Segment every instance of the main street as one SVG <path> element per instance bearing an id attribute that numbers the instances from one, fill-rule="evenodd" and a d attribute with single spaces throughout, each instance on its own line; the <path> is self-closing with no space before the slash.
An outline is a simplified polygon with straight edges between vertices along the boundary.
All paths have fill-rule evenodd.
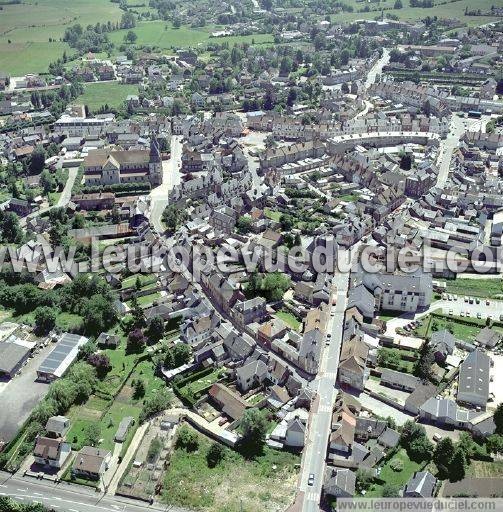
<path id="1" fill-rule="evenodd" d="M 58 512 L 142 512 L 148 511 L 181 512 L 188 512 L 187 510 L 176 507 L 152 505 L 142 502 L 116 496 L 107 496 L 102 493 L 95 492 L 92 488 L 64 483 L 56 484 L 52 482 L 0 472 L 0 496 L 7 496 L 21 503 L 40 503 Z"/>
<path id="2" fill-rule="evenodd" d="M 344 325 L 344 316 L 347 304 L 347 298 L 349 283 L 349 273 L 345 273 L 336 273 L 333 279 L 334 298 L 336 302 L 331 309 L 331 315 L 327 331 L 331 336 L 329 343 L 323 350 L 318 375 L 309 387 L 317 393 L 316 400 L 312 407 L 309 424 L 307 439 L 303 457 L 299 489 L 302 494 L 302 512 L 318 512 L 322 492 L 326 454 L 331 428 L 332 413 L 337 394 L 336 384 Z M 350 254 L 346 251 L 339 251 L 339 257 L 345 258 Z M 311 487 L 308 482 L 310 474 L 314 474 L 314 483 Z"/>
<path id="3" fill-rule="evenodd" d="M 151 203 L 149 212 L 151 224 L 158 233 L 162 234 L 164 230 L 161 220 L 164 210 L 168 204 L 168 195 L 171 189 L 176 185 L 180 183 L 181 177 L 180 173 L 182 152 L 182 136 L 178 135 L 171 136 L 170 159 L 162 162 L 163 168 L 163 177 L 162 184 L 151 191 L 150 196 Z"/>

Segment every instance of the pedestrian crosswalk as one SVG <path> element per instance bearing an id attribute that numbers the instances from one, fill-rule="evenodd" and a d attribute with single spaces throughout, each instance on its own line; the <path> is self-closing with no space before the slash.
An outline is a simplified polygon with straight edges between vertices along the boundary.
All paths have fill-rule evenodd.
<path id="1" fill-rule="evenodd" d="M 332 408 L 330 406 L 326 405 L 321 405 L 318 410 L 320 412 L 331 412 Z"/>
<path id="2" fill-rule="evenodd" d="M 306 496 L 308 501 L 311 501 L 318 502 L 319 498 L 319 497 L 316 492 L 308 492 Z"/>

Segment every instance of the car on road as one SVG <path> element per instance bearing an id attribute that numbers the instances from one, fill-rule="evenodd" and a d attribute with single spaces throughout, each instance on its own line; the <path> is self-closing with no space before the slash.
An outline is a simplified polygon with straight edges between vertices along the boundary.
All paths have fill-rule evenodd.
<path id="1" fill-rule="evenodd" d="M 315 475 L 311 473 L 310 475 L 309 473 L 308 482 L 308 486 L 313 486 L 314 484 Z"/>
<path id="2" fill-rule="evenodd" d="M 480 312 L 477 313 L 477 318 L 480 319 L 481 319 L 482 316 Z"/>
<path id="3" fill-rule="evenodd" d="M 488 298 L 485 303 L 486 303 L 487 306 L 491 305 L 490 304 L 490 302 Z"/>
<path id="4" fill-rule="evenodd" d="M 453 309 L 450 309 L 449 312 L 449 316 L 453 316 Z"/>

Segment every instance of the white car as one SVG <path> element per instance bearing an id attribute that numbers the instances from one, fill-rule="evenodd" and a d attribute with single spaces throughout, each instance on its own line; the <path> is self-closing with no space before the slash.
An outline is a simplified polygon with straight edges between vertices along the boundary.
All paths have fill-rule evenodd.
<path id="1" fill-rule="evenodd" d="M 311 473 L 308 478 L 308 486 L 312 486 L 314 485 L 314 481 L 315 475 Z"/>

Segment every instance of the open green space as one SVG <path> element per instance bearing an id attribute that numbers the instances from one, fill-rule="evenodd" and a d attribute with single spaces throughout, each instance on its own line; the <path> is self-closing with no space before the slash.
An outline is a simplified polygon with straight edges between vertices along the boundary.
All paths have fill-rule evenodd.
<path id="1" fill-rule="evenodd" d="M 450 294 L 455 294 L 461 296 L 472 296 L 486 298 L 494 298 L 503 296 L 503 291 L 502 280 L 497 278 L 481 279 L 461 279 L 449 280 L 444 281 L 447 287 L 446 292 Z"/>
<path id="2" fill-rule="evenodd" d="M 364 496 L 370 498 L 382 497 L 382 492 L 384 484 L 390 484 L 398 487 L 403 488 L 408 481 L 415 472 L 421 469 L 421 465 L 411 460 L 404 449 L 400 449 L 397 453 L 392 456 L 384 465 L 378 478 L 379 478 L 378 482 L 374 483 Z M 401 467 L 400 472 L 393 469 L 394 464 L 398 464 L 394 467 Z"/>
<path id="3" fill-rule="evenodd" d="M 78 329 L 82 322 L 82 317 L 76 314 L 65 312 L 59 312 L 56 317 L 56 327 L 62 331 L 72 331 Z M 35 318 L 34 311 L 26 314 L 17 315 L 11 310 L 1 309 L 4 312 L 2 321 L 16 322 L 17 323 L 33 326 L 35 325 Z"/>
<path id="4" fill-rule="evenodd" d="M 92 110 L 98 110 L 102 105 L 107 105 L 112 108 L 120 108 L 123 106 L 127 96 L 138 94 L 138 89 L 137 85 L 129 84 L 124 84 L 117 82 L 104 82 L 102 83 L 91 83 L 85 84 L 85 88 L 84 93 L 75 100 L 75 103 L 79 103 L 87 105 Z"/>
<path id="5" fill-rule="evenodd" d="M 276 210 L 272 210 L 269 208 L 265 208 L 264 211 L 264 216 L 276 222 L 280 222 L 280 220 L 282 213 Z"/>
<path id="6" fill-rule="evenodd" d="M 381 14 L 381 9 L 385 7 L 384 16 L 392 14 L 403 20 L 414 21 L 420 20 L 429 16 L 431 17 L 436 16 L 439 18 L 454 19 L 469 26 L 476 26 L 496 20 L 498 18 L 487 16 L 468 16 L 464 14 L 467 7 L 469 11 L 480 9 L 482 11 L 488 11 L 494 3 L 492 0 L 477 0 L 473 1 L 467 0 L 452 1 L 441 5 L 436 5 L 432 8 L 414 8 L 409 6 L 408 0 L 403 0 L 403 9 L 394 9 L 395 0 L 383 0 L 377 4 L 372 3 L 368 4 L 371 9 L 374 8 L 379 10 L 367 12 L 358 12 L 358 10 L 367 5 L 356 0 L 349 0 L 345 3 L 354 7 L 354 12 L 343 12 L 331 15 L 332 22 L 351 22 L 360 19 L 374 19 Z M 440 4 L 437 0 L 435 3 Z"/>
<path id="7" fill-rule="evenodd" d="M 284 322 L 293 329 L 297 331 L 298 331 L 301 325 L 301 322 L 291 313 L 285 310 L 280 310 L 274 315 L 278 318 Z"/>
<path id="8" fill-rule="evenodd" d="M 142 288 L 156 282 L 157 278 L 155 275 L 149 274 L 143 275 L 145 274 L 134 274 L 122 280 L 122 289 L 124 289 L 137 286 L 136 285 L 138 279 Z"/>
<path id="9" fill-rule="evenodd" d="M 486 325 L 486 321 L 481 319 L 467 317 L 448 316 L 437 312 L 422 318 L 418 327 L 413 332 L 414 335 L 422 338 L 429 338 L 435 330 L 447 329 L 458 339 L 468 342 L 473 342 L 478 334 Z M 503 333 L 503 326 L 497 324 L 492 326 L 492 328 Z"/>
<path id="10" fill-rule="evenodd" d="M 244 36 L 230 36 L 215 38 L 211 37 L 211 32 L 219 30 L 219 26 L 209 26 L 202 28 L 193 28 L 186 26 L 182 26 L 179 28 L 174 28 L 171 24 L 164 21 L 141 21 L 133 30 L 137 36 L 137 40 L 135 44 L 154 46 L 163 49 L 169 49 L 179 47 L 195 47 L 205 43 L 220 44 L 227 43 L 231 45 L 235 43 L 254 42 L 258 44 L 274 42 L 271 34 L 256 34 Z M 119 30 L 110 34 L 110 40 L 117 45 L 123 44 L 124 37 L 129 30 Z"/>
<path id="11" fill-rule="evenodd" d="M 165 503 L 208 512 L 239 512 L 255 512 L 259 510 L 284 510 L 293 501 L 297 476 L 296 466 L 300 461 L 298 456 L 284 452 L 276 451 L 266 447 L 262 455 L 253 460 L 246 460 L 238 453 L 226 448 L 224 459 L 213 468 L 208 467 L 206 455 L 212 442 L 207 438 L 193 431 L 197 435 L 199 447 L 196 451 L 190 452 L 177 448 L 172 455 L 169 468 L 165 475 L 162 499 Z"/>

